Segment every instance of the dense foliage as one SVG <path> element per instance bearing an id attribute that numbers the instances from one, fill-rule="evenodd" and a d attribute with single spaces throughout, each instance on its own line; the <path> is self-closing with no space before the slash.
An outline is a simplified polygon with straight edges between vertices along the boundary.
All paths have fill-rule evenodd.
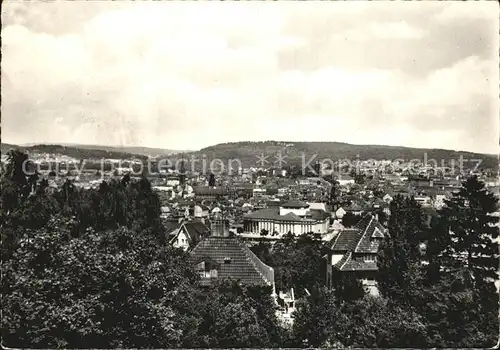
<path id="1" fill-rule="evenodd" d="M 250 249 L 265 263 L 274 268 L 276 290 L 285 292 L 289 290 L 293 287 L 297 296 L 302 296 L 306 293 L 305 290 L 309 290 L 323 284 L 325 280 L 325 260 L 323 257 L 322 242 L 314 239 L 309 235 L 302 235 L 296 240 L 292 234 L 288 234 L 272 246 L 262 242 Z"/>
<path id="2" fill-rule="evenodd" d="M 2 220 L 2 344 L 9 347 L 38 348 L 182 348 L 205 347 L 270 347 L 279 345 L 282 337 L 270 291 L 259 287 L 242 287 L 233 281 L 225 281 L 208 289 L 199 285 L 199 277 L 194 270 L 187 254 L 166 244 L 163 229 L 159 222 L 158 200 L 147 180 L 133 181 L 127 176 L 121 180 L 102 184 L 97 190 L 80 190 L 68 181 L 58 190 L 51 191 L 44 181 L 34 182 L 19 172 L 26 157 L 22 153 L 14 152 L 1 180 Z"/>

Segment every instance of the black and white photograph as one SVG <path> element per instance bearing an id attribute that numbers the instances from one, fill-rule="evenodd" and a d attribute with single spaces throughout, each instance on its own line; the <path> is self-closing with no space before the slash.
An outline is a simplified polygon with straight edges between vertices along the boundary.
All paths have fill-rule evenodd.
<path id="1" fill-rule="evenodd" d="M 4 0 L 1 12 L 1 151 L 0 186 L 1 278 L 1 346 L 6 349 L 130 349 L 473 348 L 496 348 L 500 345 L 499 278 L 500 240 L 500 180 L 499 9 L 497 1 L 260 1 Z"/>

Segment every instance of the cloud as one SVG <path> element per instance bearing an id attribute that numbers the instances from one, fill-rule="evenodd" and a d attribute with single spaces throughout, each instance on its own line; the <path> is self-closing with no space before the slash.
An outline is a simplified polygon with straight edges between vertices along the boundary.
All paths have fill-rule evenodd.
<path id="1" fill-rule="evenodd" d="M 498 14 L 498 3 L 487 1 L 476 1 L 474 2 L 466 2 L 462 3 L 454 2 L 447 3 L 445 7 L 443 7 L 442 11 L 435 15 L 435 19 L 442 24 L 453 24 L 459 21 L 463 22 L 466 21 L 480 21 L 486 18 L 491 18 L 492 14 Z"/>
<path id="2" fill-rule="evenodd" d="M 425 32 L 423 29 L 418 28 L 410 26 L 407 22 L 403 21 L 398 22 L 380 23 L 376 23 L 372 24 L 370 29 L 376 37 L 386 39 L 417 39 L 422 38 Z"/>
<path id="3" fill-rule="evenodd" d="M 498 19 L 488 13 L 469 15 L 470 21 L 452 21 L 447 6 L 431 4 L 416 7 L 409 4 L 317 3 L 308 5 L 293 3 L 152 3 L 80 2 L 81 14 L 76 14 L 65 2 L 48 4 L 7 2 L 3 8 L 2 53 L 2 109 L 4 140 L 12 142 L 57 142 L 146 145 L 158 147 L 187 149 L 198 148 L 225 141 L 278 139 L 287 140 L 325 140 L 361 143 L 439 147 L 494 152 L 497 142 L 497 68 L 495 52 L 498 43 L 488 29 L 498 25 Z"/>

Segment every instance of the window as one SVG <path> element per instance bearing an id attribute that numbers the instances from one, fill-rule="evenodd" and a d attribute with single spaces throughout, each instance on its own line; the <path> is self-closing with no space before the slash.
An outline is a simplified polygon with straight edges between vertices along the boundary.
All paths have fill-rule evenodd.
<path id="1" fill-rule="evenodd" d="M 226 257 L 225 259 L 224 257 L 224 263 L 226 264 L 230 264 L 231 262 L 231 258 L 230 257 Z"/>
<path id="2" fill-rule="evenodd" d="M 367 262 L 374 262 L 375 260 L 375 256 L 370 254 L 368 255 L 366 255 L 364 260 Z"/>
<path id="3" fill-rule="evenodd" d="M 196 269 L 197 272 L 202 278 L 205 277 L 205 262 L 199 262 L 201 263 L 197 264 Z"/>

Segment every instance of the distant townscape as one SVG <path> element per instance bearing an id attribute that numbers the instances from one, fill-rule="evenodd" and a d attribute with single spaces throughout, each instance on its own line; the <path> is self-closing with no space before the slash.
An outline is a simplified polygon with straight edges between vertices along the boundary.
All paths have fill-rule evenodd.
<path id="1" fill-rule="evenodd" d="M 2 343 L 24 347 L 145 347 L 149 348 L 242 347 L 484 347 L 494 346 L 498 333 L 498 294 L 494 283 L 498 278 L 498 163 L 485 156 L 440 150 L 428 151 L 429 158 L 413 149 L 314 143 L 265 142 L 218 145 L 198 152 L 213 160 L 243 159 L 236 168 L 192 168 L 189 152 L 176 153 L 168 166 L 161 162 L 161 155 L 133 154 L 118 150 L 42 145 L 18 148 L 2 144 Z M 289 162 L 307 150 L 307 161 Z M 457 163 L 460 156 L 476 160 L 474 164 Z M 409 160 L 417 158 L 429 161 L 417 164 Z M 285 150 L 288 158 L 274 156 Z M 339 152 L 325 153 L 336 146 Z"/>

